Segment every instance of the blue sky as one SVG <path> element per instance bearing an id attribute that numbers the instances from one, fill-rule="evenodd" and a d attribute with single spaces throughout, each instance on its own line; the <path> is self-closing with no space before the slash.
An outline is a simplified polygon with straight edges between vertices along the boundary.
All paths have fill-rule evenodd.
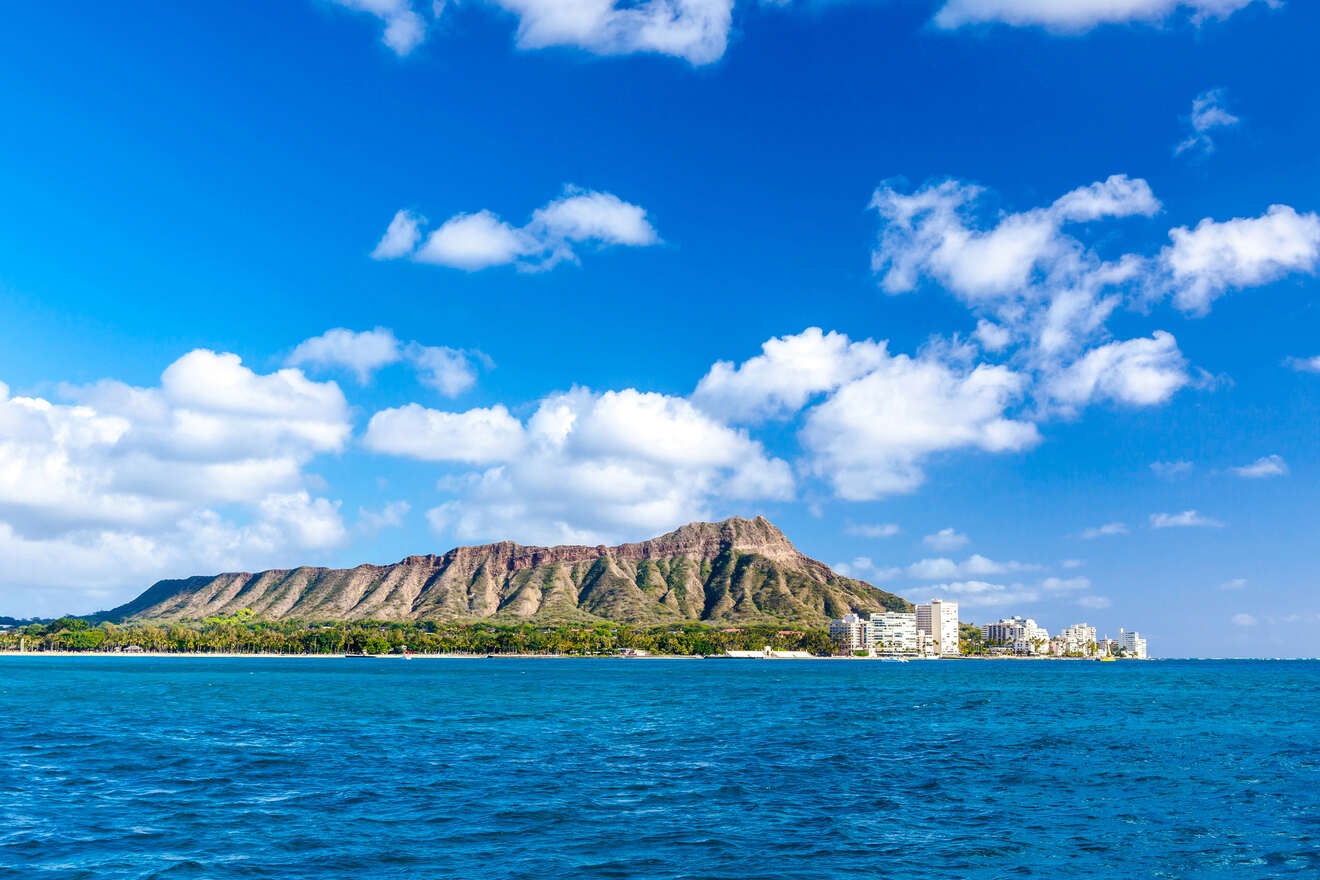
<path id="1" fill-rule="evenodd" d="M 0 196 L 0 560 L 0 614 L 50 614 L 110 607 L 160 577 L 308 563 L 346 566 L 487 540 L 607 542 L 645 538 L 695 518 L 766 513 L 806 552 L 911 598 L 957 597 L 966 621 L 1023 613 L 1054 629 L 1076 622 L 1143 630 L 1159 655 L 1316 655 L 1316 574 L 1320 343 L 1316 333 L 1320 121 L 1310 101 L 1320 10 L 1302 2 L 1150 0 L 754 3 L 702 0 L 586 10 L 555 0 L 434 6 L 397 0 L 295 0 L 182 9 L 84 4 L 59 19 L 18 8 L 0 38 Z"/>

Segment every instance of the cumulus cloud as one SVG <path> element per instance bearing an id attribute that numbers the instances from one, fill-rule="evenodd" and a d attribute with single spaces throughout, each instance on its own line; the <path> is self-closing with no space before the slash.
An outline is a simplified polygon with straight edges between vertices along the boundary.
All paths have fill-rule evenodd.
<path id="1" fill-rule="evenodd" d="M 575 47 L 599 55 L 654 53 L 681 58 L 696 66 L 717 61 L 725 53 L 732 21 L 733 0 L 646 0 L 637 4 L 611 0 L 584 3 L 571 0 L 490 0 L 491 5 L 517 17 L 516 44 L 521 48 Z M 341 6 L 371 14 L 384 24 L 383 42 L 401 56 L 407 55 L 425 39 L 429 23 L 411 0 L 331 0 Z M 428 6 L 438 18 L 446 3 L 437 0 Z"/>
<path id="2" fill-rule="evenodd" d="M 410 0 L 331 0 L 340 6 L 373 15 L 384 24 L 382 41 L 399 56 L 406 56 L 424 40 L 426 33 L 426 20 L 415 10 Z"/>
<path id="3" fill-rule="evenodd" d="M 449 397 L 457 396 L 475 385 L 477 378 L 477 362 L 490 367 L 494 365 L 483 352 L 462 350 L 440 346 L 427 346 L 413 341 L 403 346 L 390 329 L 378 327 L 371 331 L 356 332 L 345 328 L 337 328 L 299 343 L 286 360 L 287 365 L 347 369 L 353 372 L 360 384 L 366 384 L 379 368 L 405 360 L 416 370 L 420 382 Z"/>
<path id="4" fill-rule="evenodd" d="M 717 361 L 698 384 L 692 398 L 694 403 L 707 411 L 735 421 L 788 417 L 799 411 L 815 396 L 832 391 L 875 370 L 889 360 L 885 344 L 868 340 L 855 342 L 839 332 L 824 333 L 820 328 L 811 327 L 799 334 L 773 338 L 762 344 L 762 354 L 749 359 L 739 366 L 729 361 Z"/>
<path id="5" fill-rule="evenodd" d="M 1007 453 L 1027 448 L 1040 441 L 1035 424 L 1011 417 L 1008 410 L 1021 398 L 1026 378 L 1003 366 L 982 364 L 973 368 L 944 359 L 936 349 L 916 358 L 889 354 L 886 341 L 851 341 L 846 335 L 809 328 L 801 334 L 773 339 L 762 345 L 762 353 L 741 364 L 718 361 L 698 384 L 691 400 L 714 417 L 747 422 L 793 417 L 806 405 L 799 434 L 809 471 L 826 480 L 841 499 L 865 500 L 913 490 L 924 481 L 923 462 L 933 454 L 965 449 Z"/>
<path id="6" fill-rule="evenodd" d="M 1235 626 L 1244 627 L 1249 627 L 1257 625 L 1258 620 L 1254 615 L 1247 613 L 1237 613 L 1232 616 L 1231 621 Z"/>
<path id="7" fill-rule="evenodd" d="M 1010 561 L 996 561 L 978 554 L 974 554 L 961 562 L 957 562 L 949 558 L 933 558 L 923 559 L 907 567 L 906 572 L 911 578 L 933 580 L 945 578 L 976 577 L 1026 571 L 1038 570 L 1040 565 Z"/>
<path id="8" fill-rule="evenodd" d="M 677 523 L 709 517 L 717 501 L 735 499 L 785 499 L 793 496 L 794 482 L 788 463 L 771 456 L 745 433 L 711 418 L 682 398 L 633 390 L 597 392 L 581 388 L 544 397 L 531 417 L 522 423 L 502 407 L 447 414 L 412 405 L 376 413 L 368 427 L 365 443 L 372 450 L 419 459 L 493 465 L 483 470 L 466 472 L 449 484 L 458 497 L 427 512 L 432 526 L 466 540 L 514 537 L 532 543 L 597 543 L 665 530 Z"/>
<path id="9" fill-rule="evenodd" d="M 1122 522 L 1112 522 L 1100 526 L 1087 528 L 1081 533 L 1081 537 L 1086 540 L 1092 540 L 1101 537 L 1127 534 L 1129 530 L 1127 526 Z"/>
<path id="10" fill-rule="evenodd" d="M 906 191 L 891 183 L 877 188 L 870 205 L 881 221 L 871 265 L 884 292 L 898 295 L 932 282 L 966 305 L 978 321 L 971 336 L 984 352 L 1003 356 L 1025 378 L 1043 416 L 1057 409 L 1069 416 L 1096 399 L 1137 407 L 1161 404 L 1194 380 L 1172 334 L 1158 329 L 1148 338 L 1113 340 L 1107 324 L 1120 306 L 1144 312 L 1152 300 L 1171 296 L 1176 306 L 1189 313 L 1204 314 L 1212 300 L 1229 290 L 1266 284 L 1295 272 L 1313 272 L 1320 259 L 1320 218 L 1283 205 L 1272 206 L 1263 216 L 1219 222 L 1207 217 L 1193 229 L 1178 227 L 1169 232 L 1172 243 L 1154 254 L 1121 253 L 1105 256 L 1073 232 L 1076 226 L 1157 214 L 1162 206 L 1144 180 L 1115 175 L 1065 193 L 1048 206 L 986 216 L 982 188 L 951 179 Z"/>
<path id="11" fill-rule="evenodd" d="M 297 345 L 285 362 L 290 366 L 341 367 L 352 371 L 360 384 L 365 384 L 379 368 L 397 362 L 401 357 L 400 344 L 390 329 L 378 327 L 370 331 L 357 332 L 344 328 L 332 329 L 319 336 L 310 338 Z"/>
<path id="12" fill-rule="evenodd" d="M 1174 154 L 1179 155 L 1190 151 L 1207 154 L 1214 151 L 1214 142 L 1209 132 L 1216 128 L 1235 126 L 1240 122 L 1239 118 L 1228 112 L 1223 105 L 1225 95 L 1223 89 L 1210 89 L 1200 94 L 1193 100 L 1192 111 L 1187 120 L 1191 130 L 1188 136 L 1175 147 Z"/>
<path id="13" fill-rule="evenodd" d="M 491 0 L 498 6 L 519 16 L 517 43 L 522 48 L 541 48 L 555 46 L 575 46 L 602 56 L 646 52 L 677 56 L 697 66 L 719 60 L 725 50 L 732 19 L 733 0 L 647 0 L 634 4 L 601 0 L 591 3 L 579 3 L 566 0 Z"/>
<path id="14" fill-rule="evenodd" d="M 901 529 L 897 524 L 889 523 L 878 523 L 874 524 L 850 524 L 844 530 L 849 534 L 873 538 L 882 538 L 891 537 L 899 533 Z"/>
<path id="15" fill-rule="evenodd" d="M 1278 280 L 1293 272 L 1314 273 L 1320 257 L 1320 217 L 1313 213 L 1300 214 L 1290 206 L 1275 204 L 1264 215 L 1254 218 L 1235 218 L 1221 223 L 1206 217 L 1193 229 L 1178 227 L 1169 232 L 1172 243 L 1161 252 L 1160 263 L 1168 277 L 1175 306 L 1193 315 L 1202 315 L 1208 312 L 1212 302 L 1230 289 L 1264 285 Z"/>
<path id="16" fill-rule="evenodd" d="M 1173 460 L 1171 461 L 1158 461 L 1150 463 L 1150 470 L 1157 476 L 1169 480 L 1173 480 L 1190 472 L 1194 467 L 1192 462 L 1185 460 Z"/>
<path id="17" fill-rule="evenodd" d="M 426 219 L 404 209 L 396 212 L 386 231 L 370 255 L 373 259 L 382 260 L 394 259 L 406 256 L 414 251 L 421 239 L 421 228 Z"/>
<path id="18" fill-rule="evenodd" d="M 1320 373 L 1320 355 L 1307 358 L 1292 357 L 1285 360 L 1285 365 L 1297 371 L 1302 372 Z"/>
<path id="19" fill-rule="evenodd" d="M 1079 360 L 1058 372 L 1049 382 L 1050 395 L 1062 404 L 1078 408 L 1098 398 L 1138 406 L 1148 406 L 1165 402 L 1178 390 L 1192 381 L 1186 369 L 1186 362 L 1173 336 L 1165 331 L 1156 331 L 1150 339 L 1133 339 L 1108 343 L 1090 350 Z"/>
<path id="20" fill-rule="evenodd" d="M 967 544 L 969 539 L 966 534 L 959 533 L 951 527 L 939 530 L 935 533 L 923 537 L 923 543 L 935 550 L 945 552 L 957 549 Z"/>
<path id="21" fill-rule="evenodd" d="M 401 527 L 404 523 L 408 514 L 411 510 L 411 506 L 407 501 L 400 500 L 387 503 L 378 510 L 368 509 L 364 507 L 359 508 L 356 527 L 359 531 L 372 534 L 387 528 L 394 528 Z"/>
<path id="22" fill-rule="evenodd" d="M 1084 608 L 1093 609 L 1102 609 L 1110 607 L 1112 603 L 1108 597 L 1096 595 L 1081 596 L 1077 601 L 1077 604 Z"/>
<path id="23" fill-rule="evenodd" d="M 857 557 L 850 562 L 842 562 L 836 563 L 831 567 L 842 576 L 866 580 L 873 583 L 881 582 L 893 579 L 902 575 L 902 570 L 894 567 L 878 567 L 870 557 Z"/>
<path id="24" fill-rule="evenodd" d="M 1223 522 L 1201 515 L 1197 510 L 1187 510 L 1177 514 L 1163 513 L 1155 513 L 1150 515 L 1150 527 L 1157 529 L 1180 527 L 1224 527 Z"/>
<path id="25" fill-rule="evenodd" d="M 955 597 L 962 607 L 988 607 L 1029 604 L 1040 600 L 1040 594 L 1019 584 L 1006 585 L 976 580 L 963 581 L 938 584 L 931 588 L 931 592 L 949 594 Z"/>
<path id="26" fill-rule="evenodd" d="M 993 23 L 1021 26 L 1039 26 L 1062 32 L 1078 32 L 1088 30 L 1099 25 L 1135 22 L 1158 23 L 1180 13 L 1187 14 L 1194 23 L 1223 18 L 1251 4 L 1254 0 L 1066 0 L 947 0 L 934 18 L 936 26 L 952 29 L 969 25 Z M 1279 0 L 1260 0 L 1264 5 L 1272 7 L 1280 5 Z"/>
<path id="27" fill-rule="evenodd" d="M 480 464 L 508 460 L 520 452 L 526 442 L 522 424 L 501 405 L 458 412 L 442 412 L 411 403 L 404 406 L 380 411 L 371 417 L 363 442 L 372 451 L 427 461 L 444 461 Z"/>
<path id="28" fill-rule="evenodd" d="M 410 258 L 418 262 L 472 271 L 513 263 L 523 270 L 545 270 L 563 261 L 578 262 L 576 247 L 617 245 L 638 247 L 656 244 L 661 240 L 641 207 L 622 200 L 612 194 L 568 186 L 561 197 L 536 210 L 527 224 L 517 228 L 488 210 L 454 215 L 422 239 L 424 219 L 403 210 L 397 213 L 372 255 L 378 259 Z"/>
<path id="29" fill-rule="evenodd" d="M 877 369 L 844 385 L 807 413 L 800 435 L 813 472 L 827 480 L 839 497 L 851 500 L 866 500 L 914 490 L 924 481 L 924 461 L 932 454 L 970 448 L 995 453 L 1019 451 L 1038 444 L 1040 436 L 1034 423 L 1009 417 L 1005 410 L 1022 395 L 1025 378 L 1003 366 L 980 365 L 968 372 L 933 360 L 897 356 L 888 357 Z"/>
<path id="30" fill-rule="evenodd" d="M 346 537 L 337 501 L 311 496 L 305 467 L 316 455 L 344 450 L 351 430 L 346 400 L 335 382 L 314 382 L 295 368 L 262 375 L 245 367 L 238 356 L 199 349 L 182 356 L 163 372 L 159 386 L 143 388 L 108 379 L 88 386 L 60 386 L 60 395 L 72 403 L 13 395 L 0 383 L 0 529 L 7 565 L 0 582 L 39 604 L 52 586 L 84 591 L 58 601 L 85 605 L 94 590 L 103 590 L 106 599 L 123 599 L 115 590 L 142 587 L 143 579 L 228 565 L 291 562 L 293 552 L 332 547 Z M 64 553 L 73 561 L 71 571 L 58 564 Z"/>
<path id="31" fill-rule="evenodd" d="M 492 365 L 490 359 L 480 352 L 471 352 L 440 346 L 425 346 L 415 342 L 408 345 L 404 352 L 406 357 L 416 370 L 420 381 L 447 397 L 455 397 L 473 387 L 478 379 L 475 361 L 479 361 L 488 367 Z"/>
<path id="32" fill-rule="evenodd" d="M 1064 578 L 1050 577 L 1041 581 L 1041 587 L 1044 591 L 1055 593 L 1084 591 L 1090 589 L 1091 581 L 1085 577 Z"/>
<path id="33" fill-rule="evenodd" d="M 1247 465 L 1231 468 L 1232 472 L 1241 477 L 1255 479 L 1283 476 L 1288 474 L 1288 467 L 1284 459 L 1276 454 L 1262 457 Z"/>

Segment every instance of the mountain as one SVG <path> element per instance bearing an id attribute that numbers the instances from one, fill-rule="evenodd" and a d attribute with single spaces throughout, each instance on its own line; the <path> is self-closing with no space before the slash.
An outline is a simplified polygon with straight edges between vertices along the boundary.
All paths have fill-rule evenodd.
<path id="1" fill-rule="evenodd" d="M 613 621 L 648 624 L 676 621 L 808 623 L 818 624 L 852 611 L 911 610 L 908 601 L 863 582 L 838 575 L 827 566 L 800 553 L 774 524 L 759 516 L 754 519 L 733 518 L 719 523 L 692 523 L 652 540 L 611 547 L 564 546 L 534 547 L 507 542 L 456 548 L 442 555 L 412 556 L 392 565 L 361 565 L 351 569 L 301 568 L 160 581 L 131 602 L 97 616 L 114 621 L 183 620 L 232 615 L 245 608 L 264 620 L 378 620 Z"/>

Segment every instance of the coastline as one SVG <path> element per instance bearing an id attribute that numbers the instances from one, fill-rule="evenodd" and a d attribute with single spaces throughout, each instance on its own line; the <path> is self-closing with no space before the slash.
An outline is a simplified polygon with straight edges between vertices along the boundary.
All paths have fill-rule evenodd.
<path id="1" fill-rule="evenodd" d="M 525 653 L 425 653 L 360 655 L 341 653 L 163 652 L 81 651 L 0 651 L 0 657 L 55 657 L 219 659 L 362 659 L 385 660 L 522 659 L 561 660 L 614 660 L 625 661 L 648 660 L 769 660 L 774 661 L 795 660 L 893 663 L 898 658 L 903 662 L 922 663 L 944 661 L 1098 662 L 1096 658 L 1000 655 L 961 655 L 942 657 L 908 657 L 900 658 L 878 657 L 822 656 L 783 658 L 748 657 L 727 657 L 720 655 L 649 654 L 644 656 Z M 1115 658 L 1124 662 L 1137 658 Z"/>

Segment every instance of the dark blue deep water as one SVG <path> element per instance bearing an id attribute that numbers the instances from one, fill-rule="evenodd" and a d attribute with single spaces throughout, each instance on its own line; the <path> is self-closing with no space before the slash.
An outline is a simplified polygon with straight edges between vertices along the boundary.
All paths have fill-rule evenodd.
<path id="1" fill-rule="evenodd" d="M 731 661 L 22 658 L 0 657 L 0 875 L 29 877 L 490 878 L 1062 878 L 1320 878 L 1320 662 L 914 663 Z"/>

